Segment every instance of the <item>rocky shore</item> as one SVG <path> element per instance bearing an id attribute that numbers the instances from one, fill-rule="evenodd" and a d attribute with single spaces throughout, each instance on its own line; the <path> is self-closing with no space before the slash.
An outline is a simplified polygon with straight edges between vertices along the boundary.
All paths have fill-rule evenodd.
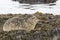
<path id="1" fill-rule="evenodd" d="M 24 30 L 16 30 L 12 31 L 14 30 L 7 32 L 8 31 L 3 31 L 3 26 L 6 21 L 7 20 L 13 17 L 20 16 L 24 14 L 1 14 L 0 17 L 0 40 L 60 40 L 60 15 L 55 15 L 47 13 L 44 14 L 40 12 L 37 12 L 31 15 L 35 15 L 39 20 L 39 21 L 35 26 L 34 30 L 29 31 L 31 32 L 27 32 Z"/>

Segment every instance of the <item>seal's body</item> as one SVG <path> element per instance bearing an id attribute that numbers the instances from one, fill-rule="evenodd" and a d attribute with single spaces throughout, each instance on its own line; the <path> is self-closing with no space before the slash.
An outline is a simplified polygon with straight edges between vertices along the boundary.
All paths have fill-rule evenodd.
<path id="1" fill-rule="evenodd" d="M 3 31 L 7 31 L 16 30 L 23 30 L 30 31 L 34 29 L 36 24 L 39 20 L 33 15 L 29 15 L 28 14 L 24 15 L 16 17 L 11 18 L 6 21 L 3 27 Z"/>

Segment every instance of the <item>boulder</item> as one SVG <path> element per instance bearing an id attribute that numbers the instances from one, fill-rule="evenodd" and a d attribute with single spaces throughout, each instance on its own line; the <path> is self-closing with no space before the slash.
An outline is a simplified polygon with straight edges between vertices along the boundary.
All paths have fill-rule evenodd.
<path id="1" fill-rule="evenodd" d="M 38 4 L 49 3 L 53 3 L 57 1 L 58 0 L 12 0 L 15 1 L 19 1 L 17 2 L 22 3 L 33 4 Z"/>

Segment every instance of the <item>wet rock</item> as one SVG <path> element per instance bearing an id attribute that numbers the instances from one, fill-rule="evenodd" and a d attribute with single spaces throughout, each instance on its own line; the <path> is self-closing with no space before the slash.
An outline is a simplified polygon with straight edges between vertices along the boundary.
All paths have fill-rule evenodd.
<path id="1" fill-rule="evenodd" d="M 37 4 L 48 3 L 53 3 L 57 1 L 58 0 L 12 0 L 14 1 L 18 1 L 20 3 L 24 3 L 33 4 Z"/>
<path id="2" fill-rule="evenodd" d="M 48 31 L 50 36 L 52 40 L 60 40 L 60 28 L 52 28 L 52 29 Z"/>

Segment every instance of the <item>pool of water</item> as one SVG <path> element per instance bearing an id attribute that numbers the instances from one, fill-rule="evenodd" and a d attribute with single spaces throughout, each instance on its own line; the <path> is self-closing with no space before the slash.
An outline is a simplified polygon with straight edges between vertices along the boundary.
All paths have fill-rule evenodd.
<path id="1" fill-rule="evenodd" d="M 0 0 L 0 14 L 5 14 L 9 13 L 16 14 L 20 13 L 25 14 L 26 13 L 27 14 L 31 14 L 37 12 L 37 11 L 45 13 L 53 13 L 55 16 L 55 14 L 60 15 L 60 0 L 56 1 L 55 3 L 45 4 L 23 4 L 10 0 Z M 54 5 L 50 5 L 50 4 L 54 4 Z M 55 5 L 55 4 L 56 4 L 57 5 Z"/>

